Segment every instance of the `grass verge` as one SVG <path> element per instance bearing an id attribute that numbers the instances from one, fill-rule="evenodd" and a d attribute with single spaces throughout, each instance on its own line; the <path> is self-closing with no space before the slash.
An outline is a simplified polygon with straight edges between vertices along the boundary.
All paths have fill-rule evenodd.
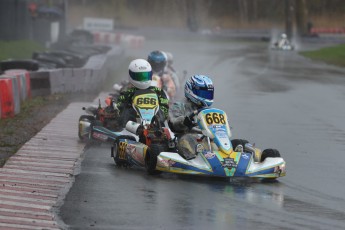
<path id="1" fill-rule="evenodd" d="M 300 52 L 303 56 L 316 60 L 318 60 L 323 61 L 329 64 L 337 65 L 338 66 L 345 67 L 345 44 L 341 44 L 341 45 L 334 46 L 320 49 L 318 50 L 312 51 L 308 51 Z"/>
<path id="2" fill-rule="evenodd" d="M 8 59 L 24 59 L 31 58 L 33 52 L 37 51 L 41 51 L 45 49 L 43 46 L 35 42 L 27 40 L 21 40 L 17 41 L 0 41 L 0 48 L 1 52 L 0 53 L 0 61 Z"/>
<path id="3" fill-rule="evenodd" d="M 40 97 L 36 97 L 26 101 L 22 104 L 20 113 L 15 116 L 11 118 L 4 119 L 0 119 L 0 167 L 2 167 L 9 157 L 18 151 L 19 148 L 39 131 L 68 104 L 68 98 L 63 95 L 49 95 L 51 96 Z"/>

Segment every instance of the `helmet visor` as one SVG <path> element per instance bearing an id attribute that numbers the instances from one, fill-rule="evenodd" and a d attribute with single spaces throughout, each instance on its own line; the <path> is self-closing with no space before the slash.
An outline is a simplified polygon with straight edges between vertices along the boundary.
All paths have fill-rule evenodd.
<path id="1" fill-rule="evenodd" d="M 198 96 L 205 99 L 209 100 L 213 100 L 214 96 L 214 90 L 212 89 L 197 89 L 199 90 L 194 90 L 194 92 L 193 93 Z"/>
<path id="2" fill-rule="evenodd" d="M 129 71 L 129 74 L 131 78 L 135 81 L 139 81 L 141 82 L 148 81 L 152 80 L 152 71 L 146 72 L 135 72 Z"/>
<path id="3" fill-rule="evenodd" d="M 159 72 L 163 71 L 166 65 L 166 62 L 150 62 L 152 69 L 154 72 Z"/>

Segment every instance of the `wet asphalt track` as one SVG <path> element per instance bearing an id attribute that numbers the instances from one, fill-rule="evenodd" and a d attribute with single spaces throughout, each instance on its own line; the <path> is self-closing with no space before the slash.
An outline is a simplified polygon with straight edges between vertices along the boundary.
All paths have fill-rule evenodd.
<path id="1" fill-rule="evenodd" d="M 61 219 L 72 229 L 314 229 L 345 229 L 345 188 L 344 181 L 345 139 L 345 70 L 306 59 L 293 52 L 269 51 L 265 43 L 231 43 L 217 42 L 209 43 L 188 41 L 147 41 L 145 49 L 129 52 L 129 56 L 146 57 L 149 51 L 156 49 L 171 51 L 175 57 L 175 66 L 178 71 L 187 70 L 189 75 L 197 73 L 209 75 L 214 79 L 216 93 L 214 106 L 227 111 L 230 121 L 234 138 L 243 138 L 255 143 L 260 148 L 278 148 L 287 163 L 287 176 L 279 179 L 277 183 L 264 183 L 243 180 L 225 181 L 203 180 L 164 174 L 156 177 L 148 176 L 143 170 L 137 169 L 116 168 L 110 154 L 110 148 L 106 145 L 90 147 L 85 152 L 80 172 L 61 209 Z"/>

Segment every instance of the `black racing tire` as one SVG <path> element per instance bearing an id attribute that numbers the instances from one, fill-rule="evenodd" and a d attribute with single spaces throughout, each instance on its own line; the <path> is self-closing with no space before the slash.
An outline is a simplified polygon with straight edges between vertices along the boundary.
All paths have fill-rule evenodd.
<path id="1" fill-rule="evenodd" d="M 83 120 L 85 121 L 89 121 L 91 125 L 91 123 L 96 119 L 93 116 L 89 115 L 81 115 L 79 119 L 78 124 L 81 123 L 79 122 Z M 85 139 L 85 137 L 81 135 L 81 129 L 80 124 L 78 127 L 78 136 L 80 140 L 84 141 Z"/>
<path id="2" fill-rule="evenodd" d="M 276 149 L 265 149 L 262 153 L 261 158 L 261 162 L 262 162 L 268 157 L 276 158 L 281 157 L 280 152 Z"/>
<path id="3" fill-rule="evenodd" d="M 146 170 L 149 175 L 155 175 L 160 174 L 163 172 L 156 170 L 157 161 L 157 157 L 160 153 L 168 150 L 168 148 L 167 144 L 156 143 L 152 143 L 148 150 L 147 151 L 145 159 L 145 166 Z"/>
<path id="4" fill-rule="evenodd" d="M 247 140 L 243 139 L 233 139 L 232 141 L 231 139 L 231 144 L 232 144 L 234 151 L 238 145 L 242 145 L 244 149 L 245 144 L 249 143 Z"/>
<path id="5" fill-rule="evenodd" d="M 37 61 L 36 60 L 28 59 L 24 59 L 22 60 L 11 60 L 1 61 L 0 64 L 0 70 L 4 71 L 12 69 L 24 69 L 30 71 L 36 71 L 39 69 L 39 65 Z"/>
<path id="6" fill-rule="evenodd" d="M 118 141 L 115 141 L 112 148 L 114 152 L 113 154 L 114 154 L 113 158 L 116 165 L 117 166 L 124 166 L 127 164 L 123 161 L 125 160 L 120 160 L 118 156 L 118 148 L 119 144 Z"/>

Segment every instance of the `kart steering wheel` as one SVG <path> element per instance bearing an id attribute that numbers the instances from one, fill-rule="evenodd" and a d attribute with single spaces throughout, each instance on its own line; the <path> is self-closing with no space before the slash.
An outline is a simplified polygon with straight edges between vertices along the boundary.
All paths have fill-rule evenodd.
<path id="1" fill-rule="evenodd" d="M 161 123 L 158 116 L 156 115 L 154 115 L 151 121 L 151 124 L 159 129 L 163 128 L 162 127 Z"/>

